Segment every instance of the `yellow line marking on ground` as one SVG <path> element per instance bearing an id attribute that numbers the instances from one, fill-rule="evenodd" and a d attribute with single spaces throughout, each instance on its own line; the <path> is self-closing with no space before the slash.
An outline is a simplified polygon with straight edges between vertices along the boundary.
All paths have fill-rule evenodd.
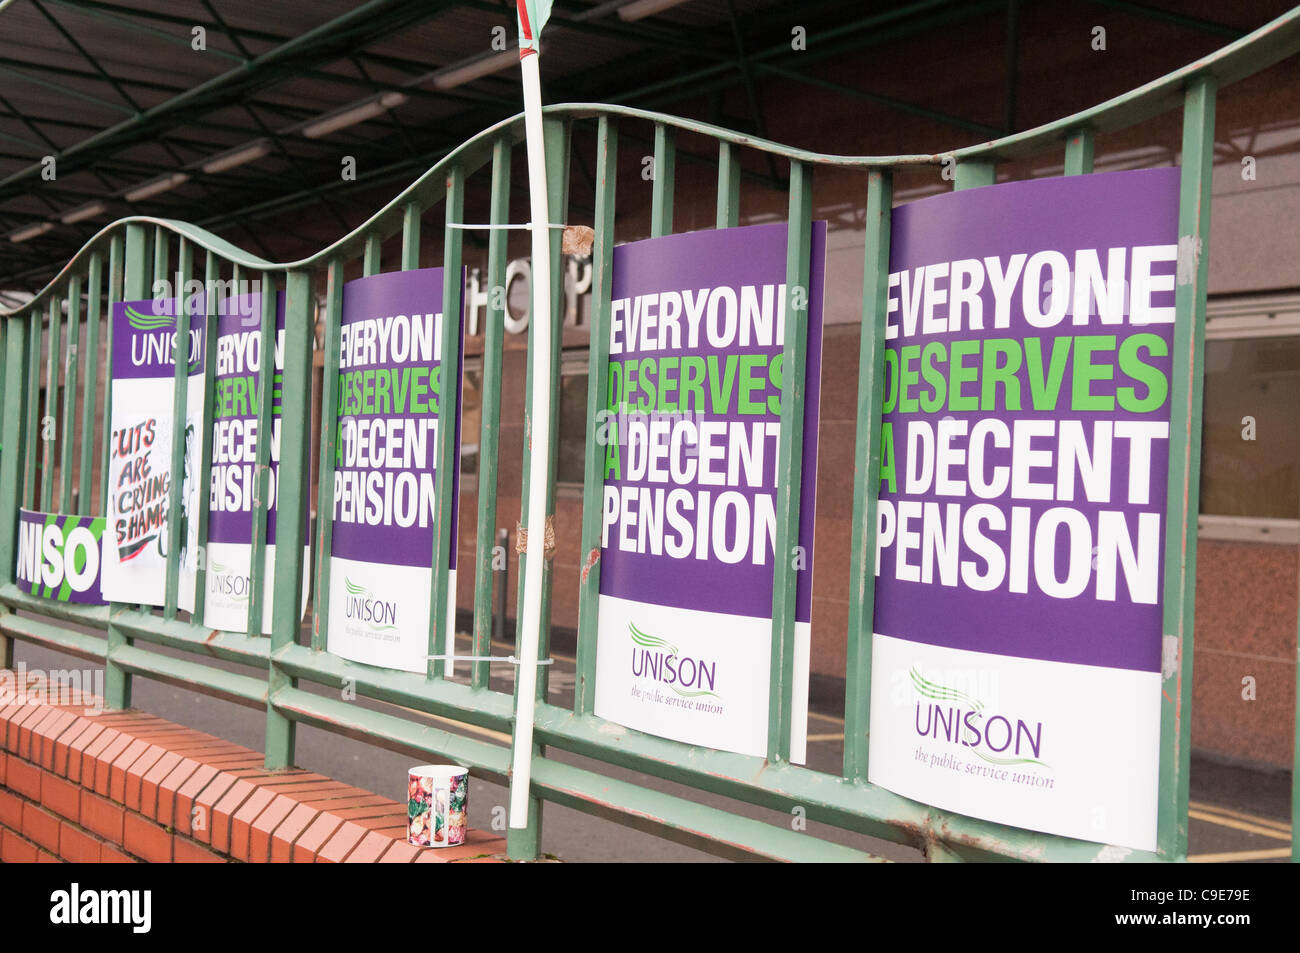
<path id="1" fill-rule="evenodd" d="M 1190 802 L 1189 806 L 1193 809 L 1222 815 L 1273 828 L 1289 834 L 1292 829 L 1289 823 L 1249 813 L 1238 811 L 1228 808 L 1201 802 Z"/>
<path id="2" fill-rule="evenodd" d="M 443 716 L 436 715 L 406 706 L 396 706 L 407 711 L 462 729 L 471 733 L 509 743 L 513 742 L 511 736 L 507 734 Z"/>
<path id="3" fill-rule="evenodd" d="M 844 736 L 842 732 L 839 733 L 811 734 L 807 736 L 807 741 L 812 742 L 823 742 L 828 741 L 843 740 Z"/>
<path id="4" fill-rule="evenodd" d="M 1219 853 L 1191 855 L 1187 858 L 1189 862 L 1198 863 L 1222 863 L 1240 861 L 1290 858 L 1291 854 L 1290 848 L 1275 848 L 1271 849 Z"/>
<path id="5" fill-rule="evenodd" d="M 1221 826 L 1265 836 L 1280 840 L 1290 841 L 1291 837 L 1289 833 L 1280 832 L 1274 829 L 1214 815 L 1201 811 L 1189 810 L 1189 817 Z"/>
<path id="6" fill-rule="evenodd" d="M 443 716 L 430 715 L 436 720 L 465 730 L 475 734 L 504 742 L 508 744 L 512 742 L 512 737 L 508 734 L 448 718 Z"/>
<path id="7" fill-rule="evenodd" d="M 813 711 L 809 711 L 809 716 L 813 717 L 841 725 L 845 724 L 844 718 L 828 715 Z"/>

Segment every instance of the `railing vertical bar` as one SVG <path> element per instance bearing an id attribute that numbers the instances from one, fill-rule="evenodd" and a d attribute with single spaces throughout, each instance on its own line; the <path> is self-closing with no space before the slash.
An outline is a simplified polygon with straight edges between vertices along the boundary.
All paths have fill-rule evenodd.
<path id="1" fill-rule="evenodd" d="M 338 432 L 338 370 L 341 334 L 342 291 L 344 280 L 344 266 L 342 260 L 335 258 L 328 264 L 323 345 L 323 363 L 318 478 L 316 579 L 313 600 L 312 648 L 322 652 L 328 644 L 328 603 L 330 588 L 330 565 L 334 504 L 334 477 Z"/>
<path id="2" fill-rule="evenodd" d="M 1158 851 L 1168 860 L 1183 860 L 1187 852 L 1193 647 L 1202 414 L 1202 398 L 1210 201 L 1214 153 L 1215 79 L 1205 75 L 1191 81 L 1185 94 L 1178 236 L 1179 240 L 1170 407 L 1170 443 L 1162 610 L 1163 614 L 1163 648 L 1158 829 Z"/>
<path id="3" fill-rule="evenodd" d="M 271 770 L 293 765 L 295 748 L 295 723 L 274 706 L 278 692 L 295 687 L 296 682 L 276 661 L 276 652 L 297 642 L 301 624 L 301 595 L 304 576 L 304 549 L 310 494 L 299 489 L 310 485 L 310 403 L 312 360 L 312 274 L 305 270 L 293 270 L 286 277 L 285 336 L 279 418 L 281 422 L 280 455 L 277 478 L 278 485 L 293 488 L 285 494 L 276 493 L 276 531 L 270 656 L 268 679 L 266 745 L 266 767 Z M 274 332 L 264 333 L 262 355 L 263 381 L 268 367 L 273 369 Z M 259 430 L 258 449 L 271 444 L 269 430 Z M 273 400 L 267 387 L 268 404 Z"/>
<path id="4" fill-rule="evenodd" d="M 122 268 L 121 301 L 136 301 L 148 298 L 151 279 L 149 256 L 149 235 L 143 224 L 127 224 L 125 243 L 125 255 Z"/>
<path id="5" fill-rule="evenodd" d="M 563 294 L 565 267 L 562 251 L 563 237 L 559 230 L 551 230 L 550 235 L 552 335 L 551 333 L 550 377 L 555 397 L 550 403 L 549 433 L 551 437 L 550 466 L 547 473 L 546 510 L 548 520 L 553 522 L 555 516 L 561 376 L 561 361 L 563 338 Z M 546 119 L 543 124 L 546 155 L 548 193 L 548 208 L 557 221 L 566 221 L 568 216 L 568 188 L 571 128 L 568 122 L 558 119 Z M 540 608 L 539 659 L 549 657 L 554 560 L 545 560 Z M 537 698 L 545 702 L 549 689 L 549 666 L 542 666 L 537 675 Z M 522 588 L 524 580 L 523 561 L 521 560 L 519 579 Z"/>
<path id="6" fill-rule="evenodd" d="M 115 623 L 116 617 L 130 609 L 121 603 L 110 603 L 106 647 L 105 670 L 105 702 L 110 709 L 123 709 L 131 706 L 133 676 L 114 660 L 116 650 L 133 645 L 133 639 L 125 635 Z M 132 223 L 127 225 L 121 288 L 122 301 L 139 301 L 147 298 L 150 279 L 150 264 L 148 252 L 149 233 L 143 225 Z M 106 440 L 104 449 L 106 472 L 112 449 L 111 441 Z M 104 504 L 106 516 L 108 511 L 106 495 Z M 111 386 L 110 381 L 106 379 L 106 385 Z"/>
<path id="7" fill-rule="evenodd" d="M 995 184 L 996 180 L 996 164 L 990 161 L 978 160 L 969 160 L 957 163 L 954 176 L 954 190 L 959 190 Z"/>
<path id="8" fill-rule="evenodd" d="M 108 515 L 108 485 L 112 430 L 112 395 L 113 311 L 114 305 L 123 300 L 124 274 L 124 243 L 122 235 L 115 235 L 110 241 L 107 308 L 104 316 L 105 326 L 105 370 L 103 382 L 100 465 L 100 501 L 99 514 Z"/>
<path id="9" fill-rule="evenodd" d="M 26 379 L 27 391 L 24 466 L 24 506 L 30 509 L 36 508 L 39 501 L 37 483 L 37 458 L 40 445 L 38 425 L 40 414 L 40 362 L 42 346 L 43 323 L 39 309 L 33 309 L 29 316 L 29 342 Z"/>
<path id="10" fill-rule="evenodd" d="M 451 527 L 458 502 L 454 490 L 453 476 L 460 464 L 456 438 L 456 424 L 459 412 L 460 384 L 458 369 L 461 330 L 460 320 L 463 289 L 462 264 L 463 230 L 451 226 L 463 223 L 465 169 L 459 164 L 451 166 L 446 178 L 441 344 L 439 364 L 436 490 L 437 505 L 432 552 L 428 655 L 455 654 L 454 623 L 448 631 L 448 615 L 454 620 L 456 593 L 451 590 L 448 566 L 454 542 L 451 536 Z M 439 666 L 431 658 L 427 667 L 428 678 L 440 678 L 453 671 L 450 660 Z"/>
<path id="11" fill-rule="evenodd" d="M 615 423 L 607 421 L 604 427 L 597 426 L 602 412 L 618 414 L 611 406 L 608 391 L 609 329 L 611 306 L 612 259 L 614 243 L 617 159 L 617 127 L 606 117 L 600 117 L 597 136 L 595 234 L 592 256 L 592 281 L 587 408 L 588 433 L 585 445 L 582 533 L 580 549 L 581 566 L 574 711 L 579 714 L 589 714 L 594 710 L 596 662 L 596 645 L 599 617 L 600 561 L 602 538 L 605 455 L 609 447 L 598 443 L 596 433 L 605 431 L 609 445 L 617 447 Z M 719 202 L 724 191 L 720 182 Z"/>
<path id="12" fill-rule="evenodd" d="M 877 168 L 869 172 L 865 224 L 865 258 L 858 379 L 858 407 L 855 442 L 854 491 L 852 516 L 847 646 L 843 777 L 852 780 L 867 779 L 874 607 L 876 527 L 881 446 L 885 320 L 887 310 L 892 200 L 892 171 Z"/>
<path id="13" fill-rule="evenodd" d="M 66 514 L 72 513 L 72 497 L 75 473 L 73 465 L 73 457 L 78 387 L 78 375 L 80 352 L 81 275 L 75 274 L 69 279 L 67 300 L 68 316 L 67 336 L 63 359 L 65 364 L 62 409 L 62 422 L 60 428 L 60 447 L 59 512 Z"/>
<path id="14" fill-rule="evenodd" d="M 181 238 L 179 242 L 175 295 L 176 331 L 173 351 L 172 440 L 170 467 L 170 487 L 166 519 L 169 544 L 165 578 L 164 619 L 176 618 L 179 598 L 180 554 L 183 549 L 181 519 L 186 489 L 184 482 L 184 466 L 190 350 L 190 313 L 189 304 L 183 291 L 190 278 L 192 268 L 193 248 L 188 240 Z"/>
<path id="15" fill-rule="evenodd" d="M 419 266 L 421 210 L 419 204 L 413 200 L 405 204 L 403 215 L 401 270 L 405 271 L 416 270 Z"/>
<path id="16" fill-rule="evenodd" d="M 274 275 L 264 271 L 261 278 L 261 317 L 259 344 L 261 357 L 257 386 L 257 437 L 255 442 L 254 485 L 251 537 L 250 572 L 250 588 L 247 630 L 251 635 L 263 632 L 267 524 L 271 478 L 270 458 L 271 406 L 277 373 L 273 356 L 276 331 L 277 294 Z"/>
<path id="17" fill-rule="evenodd" d="M 380 273 L 382 265 L 382 239 L 376 233 L 367 237 L 364 245 L 363 268 L 363 274 L 368 277 Z"/>
<path id="18" fill-rule="evenodd" d="M 202 432 L 195 444 L 202 449 L 200 456 L 202 463 L 198 475 L 198 488 L 197 536 L 200 556 L 197 560 L 193 619 L 202 624 L 205 610 L 208 531 L 210 512 L 210 488 L 216 393 L 215 381 L 220 309 L 215 298 L 220 266 L 219 260 L 213 252 L 207 251 L 204 265 L 204 289 L 201 312 L 204 316 L 205 354 L 203 401 L 201 420 Z"/>
<path id="19" fill-rule="evenodd" d="M 170 282 L 168 271 L 170 258 L 169 239 L 168 232 L 161 226 L 156 226 L 154 231 L 152 248 L 153 258 L 152 279 L 144 297 L 151 296 L 156 299 L 166 296 L 159 284 L 161 282 Z M 173 294 L 180 294 L 179 289 L 173 289 Z"/>
<path id="20" fill-rule="evenodd" d="M 654 142 L 651 230 L 651 238 L 671 234 L 673 228 L 673 216 L 675 173 L 675 139 L 673 129 L 661 123 L 655 125 Z"/>
<path id="21" fill-rule="evenodd" d="M 78 482 L 78 512 L 89 515 L 94 513 L 93 470 L 96 442 L 95 418 L 96 398 L 99 386 L 98 376 L 100 355 L 99 348 L 102 314 L 103 270 L 103 254 L 98 251 L 91 253 L 87 277 L 86 345 L 83 357 L 85 372 L 82 395 L 81 439 Z"/>
<path id="22" fill-rule="evenodd" d="M 741 170 L 737 151 L 731 142 L 721 141 L 719 145 L 719 161 L 717 195 L 717 210 L 716 227 L 720 229 L 734 227 L 739 224 L 739 203 Z"/>
<path id="23" fill-rule="evenodd" d="M 1066 145 L 1064 169 L 1066 176 L 1088 174 L 1093 171 L 1094 143 L 1095 136 L 1091 129 L 1084 127 L 1072 131 L 1069 135 Z"/>
<path id="24" fill-rule="evenodd" d="M 497 288 L 505 289 L 508 232 L 494 227 L 488 237 L 487 286 L 489 290 L 484 331 L 480 424 L 473 635 L 472 653 L 480 658 L 491 654 L 493 585 L 497 574 L 494 567 L 499 462 L 500 424 L 505 296 L 496 292 Z M 490 209 L 490 224 L 507 224 L 509 216 L 511 141 L 503 136 L 493 143 Z M 471 667 L 471 685 L 477 689 L 489 686 L 490 668 L 486 661 L 475 661 Z"/>
<path id="25" fill-rule="evenodd" d="M 795 648 L 797 573 L 792 553 L 798 544 L 801 507 L 804 418 L 811 250 L 812 170 L 805 163 L 792 160 L 790 170 L 783 373 L 780 431 L 778 449 L 776 517 L 768 719 L 768 758 L 772 763 L 790 761 Z"/>
<path id="26" fill-rule="evenodd" d="M 48 308 L 48 333 L 45 398 L 41 423 L 41 444 L 40 507 L 43 512 L 51 511 L 55 478 L 55 443 L 60 443 L 65 439 L 63 434 L 57 431 L 58 412 L 60 404 L 60 386 L 63 364 L 61 357 L 62 348 L 61 299 L 56 295 L 51 297 Z M 53 437 L 46 436 L 51 424 L 56 429 Z"/>
<path id="27" fill-rule="evenodd" d="M 0 534 L 0 564 L 7 575 L 16 564 L 17 534 L 22 473 L 21 466 L 25 424 L 24 403 L 28 396 L 24 381 L 29 340 L 29 322 L 20 315 L 4 319 L 4 365 L 2 397 L 5 410 L 0 426 L 0 447 L 6 448 L 0 454 Z M 12 643 L 9 637 L 0 634 L 0 668 L 12 668 Z"/>

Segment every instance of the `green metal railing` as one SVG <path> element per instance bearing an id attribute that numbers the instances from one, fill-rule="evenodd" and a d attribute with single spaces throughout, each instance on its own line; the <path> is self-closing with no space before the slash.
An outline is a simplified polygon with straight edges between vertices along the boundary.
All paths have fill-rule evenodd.
<path id="1" fill-rule="evenodd" d="M 546 109 L 545 131 L 552 216 L 567 222 L 571 134 L 576 125 L 595 126 L 595 202 L 588 417 L 604 407 L 620 127 L 638 127 L 654 146 L 651 235 L 672 233 L 677 139 L 702 136 L 717 146 L 717 227 L 740 222 L 741 149 L 789 163 L 787 289 L 808 285 L 814 174 L 828 168 L 862 173 L 866 212 L 848 627 L 843 768 L 836 776 L 789 763 L 796 575 L 790 561 L 776 560 L 767 758 L 758 758 L 690 746 L 615 726 L 593 715 L 600 564 L 591 560 L 580 581 L 576 687 L 572 709 L 552 704 L 539 678 L 532 825 L 509 836 L 510 856 L 528 860 L 540 852 L 542 803 L 561 804 L 724 856 L 804 860 L 870 860 L 866 852 L 698 801 L 699 792 L 771 810 L 917 848 L 932 860 L 1183 860 L 1187 856 L 1191 677 L 1209 204 L 1216 90 L 1300 51 L 1300 10 L 1294 10 L 1217 53 L 1106 103 L 1041 127 L 944 154 L 861 157 L 812 153 L 662 114 L 605 105 L 563 105 Z M 877 487 L 893 174 L 954 163 L 956 189 L 992 183 L 1000 163 L 1064 149 L 1066 175 L 1090 173 L 1096 136 L 1181 108 L 1183 115 L 1179 249 L 1196 256 L 1190 280 L 1177 284 L 1163 612 L 1165 640 L 1157 850 L 1148 854 L 1011 828 L 934 809 L 871 785 L 867 775 Z M 347 272 L 379 273 L 384 240 L 400 234 L 401 270 L 417 268 L 424 217 L 443 204 L 443 267 L 454 276 L 462 267 L 461 223 L 467 182 L 486 182 L 493 226 L 508 221 L 511 153 L 524 136 L 521 116 L 486 130 L 457 148 L 359 228 L 308 259 L 270 263 L 184 222 L 138 217 L 118 221 L 95 236 L 34 299 L 0 320 L 0 390 L 4 398 L 0 486 L 0 665 L 10 665 L 15 638 L 105 664 L 109 706 L 130 706 L 132 677 L 156 679 L 265 711 L 267 767 L 292 765 L 297 724 L 311 725 L 398 750 L 458 761 L 486 779 L 509 785 L 510 748 L 491 733 L 511 733 L 516 703 L 489 687 L 488 662 L 474 662 L 468 685 L 448 680 L 436 664 L 420 675 L 357 664 L 326 653 L 327 619 L 320 593 L 328 592 L 342 285 Z M 178 567 L 169 565 L 161 611 L 120 604 L 89 608 L 32 598 L 12 583 L 19 505 L 91 514 L 104 510 L 112 392 L 98 353 L 111 346 L 113 302 L 149 298 L 156 277 L 198 278 L 210 291 L 226 280 L 257 279 L 263 292 L 262 340 L 272 335 L 274 291 L 287 291 L 280 486 L 310 487 L 312 331 L 320 317 L 324 361 L 313 565 L 303 564 L 306 492 L 279 495 L 271 637 L 202 628 L 203 566 L 199 566 L 198 606 L 192 618 L 177 610 Z M 490 295 L 484 339 L 472 635 L 474 655 L 490 655 L 505 301 Z M 776 549 L 796 538 L 799 516 L 806 321 L 793 320 L 785 345 L 785 367 L 796 369 L 782 399 Z M 258 441 L 249 628 L 260 629 L 266 550 L 268 442 Z M 580 553 L 599 552 L 602 467 L 588 432 Z M 307 690 L 303 685 L 354 687 L 357 696 L 491 730 L 462 735 L 407 715 Z M 439 405 L 438 473 L 456 465 L 454 387 Z M 446 575 L 433 573 L 428 654 L 439 654 L 449 592 Z M 487 287 L 505 286 L 506 231 L 489 232 Z M 633 770 L 685 786 L 687 793 L 666 793 L 622 780 L 609 767 Z M 267 433 L 274 362 L 264 361 L 259 384 L 259 433 Z M 315 590 L 309 638 L 300 639 L 300 596 L 304 572 Z M 445 566 L 451 544 L 448 519 L 439 518 L 430 564 Z M 190 320 L 207 319 L 209 354 L 216 340 L 214 316 L 182 314 L 178 321 L 184 357 Z M 439 480 L 436 512 L 444 518 L 455 504 L 450 480 Z M 459 313 L 463 288 L 447 281 L 442 313 Z M 185 412 L 185 361 L 177 360 L 174 411 Z M 456 354 L 456 322 L 445 321 L 442 354 Z M 545 292 L 560 315 L 561 270 Z M 559 380 L 559 334 L 548 357 L 551 379 Z M 199 533 L 206 540 L 208 494 L 200 492 Z M 210 447 L 213 408 L 205 397 L 203 438 Z M 549 619 L 552 574 L 547 568 L 543 619 Z M 555 505 L 555 466 L 546 485 L 550 513 Z M 173 500 L 167 524 L 176 533 L 180 502 Z M 173 485 L 179 485 L 180 449 L 171 458 Z M 238 664 L 238 672 L 207 664 L 209 658 Z"/>

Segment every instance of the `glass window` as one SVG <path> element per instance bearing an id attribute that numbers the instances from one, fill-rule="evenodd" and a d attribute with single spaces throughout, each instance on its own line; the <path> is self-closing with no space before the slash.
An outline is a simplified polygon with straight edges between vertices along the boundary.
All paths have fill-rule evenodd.
<path id="1" fill-rule="evenodd" d="M 1207 341 L 1206 349 L 1206 375 L 1204 393 L 1201 511 L 1208 515 L 1294 519 L 1300 516 L 1300 336 Z"/>
<path id="2" fill-rule="evenodd" d="M 461 437 L 460 470 L 462 477 L 477 475 L 478 471 L 481 428 L 482 394 L 482 369 L 466 367 L 464 371 L 461 395 Z M 466 490 L 465 482 L 462 478 L 462 493 Z"/>
<path id="3" fill-rule="evenodd" d="M 557 483 L 582 486 L 584 478 L 585 440 L 588 428 L 587 416 L 588 374 L 584 367 L 580 370 L 565 369 L 561 376 L 558 436 Z"/>

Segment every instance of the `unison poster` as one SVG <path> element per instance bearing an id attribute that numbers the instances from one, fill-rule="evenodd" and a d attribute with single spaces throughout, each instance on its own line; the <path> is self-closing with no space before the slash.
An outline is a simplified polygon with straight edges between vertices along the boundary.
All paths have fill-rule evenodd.
<path id="1" fill-rule="evenodd" d="M 1177 251 L 1178 169 L 1160 169 L 1029 181 L 945 194 L 893 210 L 871 701 L 870 781 L 944 809 L 1025 828 L 1140 849 L 1155 848 L 1160 717 L 1161 604 L 1172 335 Z"/>
<path id="2" fill-rule="evenodd" d="M 86 605 L 105 604 L 100 585 L 101 543 L 105 522 L 103 517 L 68 515 L 20 509 L 17 562 L 15 579 L 19 589 L 37 597 Z"/>
<path id="3" fill-rule="evenodd" d="M 350 281 L 344 286 L 341 324 L 328 628 L 328 651 L 356 661 L 409 671 L 427 670 L 433 535 L 438 513 L 436 496 L 439 400 L 448 377 L 441 349 L 443 269 L 435 268 L 377 275 Z M 456 509 L 457 465 L 453 470 L 450 582 L 445 631 L 449 636 L 441 651 L 449 654 L 454 647 Z M 449 386 L 459 386 L 459 367 Z"/>
<path id="4" fill-rule="evenodd" d="M 766 753 L 774 560 L 791 558 L 798 572 L 791 756 L 802 763 L 805 750 L 825 242 L 825 223 L 814 224 L 810 288 L 794 290 L 808 321 L 801 520 L 797 552 L 775 554 L 776 480 L 785 333 L 791 319 L 786 313 L 786 225 L 768 225 L 675 235 L 618 246 L 614 251 L 607 415 L 595 433 L 604 446 L 604 489 L 595 711 L 600 716 L 636 729 L 685 742 L 753 755 Z"/>
<path id="5" fill-rule="evenodd" d="M 251 577 L 251 542 L 258 432 L 258 390 L 264 351 L 261 340 L 262 296 L 258 293 L 227 299 L 220 309 L 214 373 L 212 464 L 209 491 L 209 510 L 204 625 L 228 631 L 247 631 Z M 280 412 L 285 330 L 285 294 L 277 294 L 272 378 L 268 389 L 271 417 L 269 490 L 263 587 L 263 616 L 260 632 L 271 630 L 279 476 L 281 418 Z M 311 573 L 304 571 L 302 602 L 305 611 Z M 309 545 L 305 548 L 304 565 L 310 565 Z"/>
<path id="6" fill-rule="evenodd" d="M 202 452 L 202 397 L 205 335 L 203 311 L 197 296 L 190 302 L 189 367 L 186 420 L 176 423 L 173 418 L 177 299 L 124 302 L 114 304 L 111 367 L 111 429 L 108 482 L 109 496 L 102 571 L 102 590 L 106 600 L 157 606 L 164 604 L 167 556 L 175 550 L 180 558 L 179 606 L 193 609 L 197 550 L 198 477 Z M 167 515 L 172 491 L 171 462 L 173 440 L 184 441 L 180 538 L 177 546 L 168 538 Z"/>

